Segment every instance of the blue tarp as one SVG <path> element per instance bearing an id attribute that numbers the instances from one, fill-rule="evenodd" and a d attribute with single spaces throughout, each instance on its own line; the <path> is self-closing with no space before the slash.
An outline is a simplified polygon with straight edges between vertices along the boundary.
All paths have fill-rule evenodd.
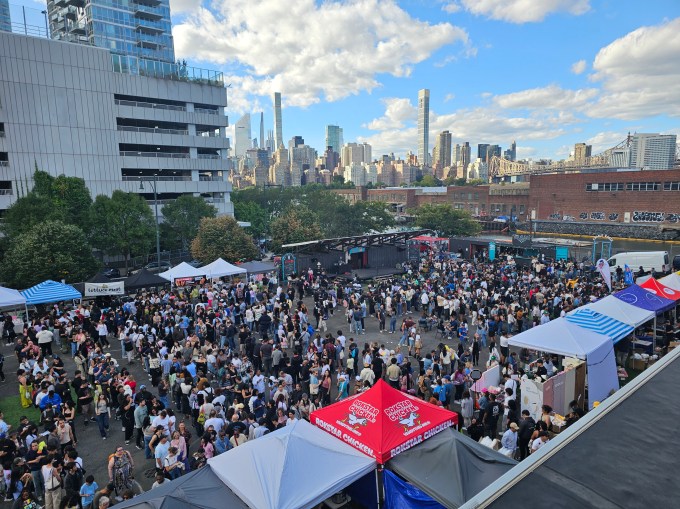
<path id="1" fill-rule="evenodd" d="M 71 286 L 50 280 L 48 280 L 21 292 L 25 299 L 27 305 L 37 304 L 50 303 L 82 298 L 82 294 Z"/>
<path id="2" fill-rule="evenodd" d="M 433 499 L 428 495 L 414 486 L 403 480 L 389 470 L 383 470 L 385 509 L 407 509 L 411 508 L 416 509 L 446 509 L 442 505 Z"/>
<path id="3" fill-rule="evenodd" d="M 582 327 L 611 337 L 614 343 L 616 343 L 631 333 L 635 329 L 629 325 L 597 312 L 587 309 L 579 309 L 572 314 L 565 316 L 568 321 Z"/>
<path id="4" fill-rule="evenodd" d="M 676 306 L 676 302 L 656 295 L 635 284 L 625 289 L 613 294 L 617 299 L 642 309 L 658 313 L 670 310 Z"/>

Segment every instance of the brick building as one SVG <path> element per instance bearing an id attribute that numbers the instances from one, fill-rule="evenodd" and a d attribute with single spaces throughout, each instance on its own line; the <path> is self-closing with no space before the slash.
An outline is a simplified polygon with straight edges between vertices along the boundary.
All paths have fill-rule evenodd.
<path id="1" fill-rule="evenodd" d="M 529 209 L 536 209 L 536 219 L 545 220 L 602 221 L 602 222 L 671 224 L 680 222 L 680 170 L 657 170 L 611 171 L 605 172 L 533 175 L 530 182 Z"/>
<path id="2" fill-rule="evenodd" d="M 358 202 L 367 200 L 367 188 L 364 186 L 356 186 L 355 188 L 347 189 L 331 189 L 332 192 L 341 196 L 351 204 L 353 205 Z"/>

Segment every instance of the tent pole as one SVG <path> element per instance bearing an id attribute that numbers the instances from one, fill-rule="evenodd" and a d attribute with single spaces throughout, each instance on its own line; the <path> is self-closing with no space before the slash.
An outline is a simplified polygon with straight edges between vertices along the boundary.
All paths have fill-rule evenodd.
<path id="1" fill-rule="evenodd" d="M 379 465 L 378 465 L 375 470 L 376 488 L 377 504 L 377 508 L 380 509 L 381 507 L 381 492 L 379 480 L 379 472 L 378 474 Z"/>
<path id="2" fill-rule="evenodd" d="M 652 354 L 654 354 L 656 345 L 656 336 L 657 320 L 657 316 L 655 313 L 654 320 L 653 329 L 653 333 L 652 340 L 653 338 Z"/>

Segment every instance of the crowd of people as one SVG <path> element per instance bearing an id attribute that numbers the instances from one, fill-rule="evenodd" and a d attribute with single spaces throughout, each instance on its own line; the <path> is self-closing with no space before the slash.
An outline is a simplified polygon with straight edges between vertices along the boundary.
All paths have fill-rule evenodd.
<path id="1" fill-rule="evenodd" d="M 525 270 L 507 261 L 468 260 L 432 254 L 409 266 L 403 274 L 362 286 L 357 280 L 334 284 L 323 271 L 310 271 L 282 283 L 273 276 L 247 281 L 216 282 L 170 290 L 144 292 L 129 298 L 98 299 L 86 305 L 49 307 L 19 326 L 9 315 L 4 317 L 3 338 L 12 346 L 19 366 L 16 373 L 21 406 L 40 409 L 38 423 L 23 417 L 15 430 L 0 419 L 0 457 L 5 473 L 5 496 L 21 509 L 77 507 L 99 509 L 141 492 L 132 455 L 125 446 L 135 445 L 149 462 L 140 470 L 155 478 L 154 487 L 204 466 L 210 458 L 301 419 L 308 419 L 314 410 L 369 388 L 380 378 L 396 388 L 460 413 L 460 426 L 474 439 L 503 433 L 503 444 L 523 457 L 549 439 L 549 419 L 536 423 L 517 409 L 518 378 L 529 366 L 548 377 L 556 370 L 550 357 L 537 359 L 532 351 L 510 352 L 508 341 L 512 335 L 562 315 L 582 304 L 603 296 L 608 290 L 571 262 L 537 262 Z M 117 443 L 108 461 L 108 479 L 97 480 L 87 474 L 77 448 L 79 435 L 95 428 L 103 441 L 114 439 Z M 486 366 L 501 364 L 504 383 L 502 394 L 484 394 L 476 402 L 471 395 L 471 371 L 487 356 Z M 339 314 L 343 325 L 331 331 L 328 322 Z M 132 372 L 138 363 L 145 377 L 138 381 Z M 123 428 L 122 437 L 112 432 L 112 421 Z M 75 368 L 69 373 L 63 360 L 70 357 Z M 572 421 L 583 413 L 574 403 Z M 426 339 L 437 346 L 425 349 Z"/>

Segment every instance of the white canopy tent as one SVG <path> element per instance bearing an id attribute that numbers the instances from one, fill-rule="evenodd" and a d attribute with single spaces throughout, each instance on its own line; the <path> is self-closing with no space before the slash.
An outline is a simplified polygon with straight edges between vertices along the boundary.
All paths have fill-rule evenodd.
<path id="1" fill-rule="evenodd" d="M 247 270 L 227 262 L 221 258 L 218 259 L 209 264 L 202 266 L 199 270 L 203 271 L 207 278 L 216 278 L 241 274 L 245 274 Z"/>
<path id="2" fill-rule="evenodd" d="M 680 291 L 680 274 L 674 272 L 658 280 L 660 283 L 672 289 Z"/>
<path id="3" fill-rule="evenodd" d="M 206 275 L 205 271 L 201 268 L 196 268 L 185 262 L 183 262 L 168 270 L 157 275 L 169 281 L 173 282 L 177 279 L 184 278 L 189 278 L 202 277 Z"/>
<path id="4" fill-rule="evenodd" d="M 304 420 L 299 420 L 294 425 L 288 426 L 232 449 L 209 460 L 208 465 L 220 479 L 252 509 L 306 509 L 314 507 L 351 484 L 376 468 L 376 461 Z M 313 465 L 323 465 L 322 470 L 314 470 Z"/>
<path id="5" fill-rule="evenodd" d="M 0 287 L 0 308 L 23 307 L 26 303 L 26 298 L 17 290 L 4 287 Z"/>
<path id="6" fill-rule="evenodd" d="M 646 310 L 627 303 L 611 295 L 595 302 L 587 304 L 577 309 L 588 309 L 597 312 L 634 327 L 636 327 L 654 318 L 656 314 L 652 311 Z M 570 312 L 574 313 L 576 310 Z"/>

